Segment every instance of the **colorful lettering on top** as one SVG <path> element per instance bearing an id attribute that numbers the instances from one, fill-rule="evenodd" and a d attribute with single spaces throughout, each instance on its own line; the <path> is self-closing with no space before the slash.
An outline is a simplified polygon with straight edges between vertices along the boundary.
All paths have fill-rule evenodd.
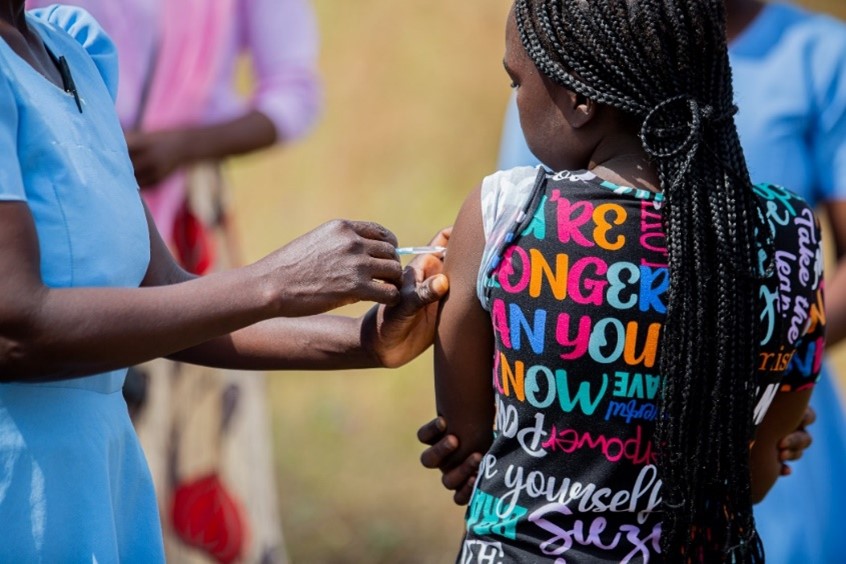
<path id="1" fill-rule="evenodd" d="M 664 379 L 660 371 L 660 344 L 670 281 L 659 194 L 609 184 L 584 171 L 548 174 L 539 205 L 518 237 L 502 250 L 497 268 L 480 282 L 489 286 L 485 295 L 496 343 L 493 378 L 497 406 L 494 445 L 484 458 L 467 517 L 467 529 L 460 562 L 548 561 L 553 562 L 631 561 L 648 562 L 660 554 L 661 516 L 660 461 L 652 439 L 659 412 Z M 814 215 L 802 200 L 777 186 L 756 186 L 766 223 L 777 243 L 773 276 L 762 283 L 759 296 L 762 325 L 761 344 L 756 381 L 758 393 L 754 418 L 759 423 L 777 392 L 812 385 L 820 369 L 825 321 L 819 231 Z M 486 179 L 482 192 L 523 185 L 524 194 L 495 193 L 496 198 L 527 197 L 534 170 L 525 168 L 527 178 L 500 182 L 498 175 L 516 174 L 509 170 Z"/>

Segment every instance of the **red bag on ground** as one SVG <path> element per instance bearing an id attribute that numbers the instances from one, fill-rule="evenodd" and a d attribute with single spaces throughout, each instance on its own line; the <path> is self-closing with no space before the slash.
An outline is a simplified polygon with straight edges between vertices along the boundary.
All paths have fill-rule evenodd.
<path id="1" fill-rule="evenodd" d="M 200 549 L 222 564 L 229 564 L 239 559 L 247 545 L 248 531 L 239 505 L 226 489 L 216 474 L 211 474 L 180 485 L 175 489 L 172 508 L 172 521 L 174 530 L 181 540 L 190 546 Z"/>

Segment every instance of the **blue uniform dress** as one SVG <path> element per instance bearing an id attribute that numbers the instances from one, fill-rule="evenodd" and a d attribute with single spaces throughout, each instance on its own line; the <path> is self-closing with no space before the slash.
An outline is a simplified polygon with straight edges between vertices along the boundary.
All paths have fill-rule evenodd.
<path id="1" fill-rule="evenodd" d="M 813 207 L 823 201 L 846 200 L 846 26 L 840 21 L 784 4 L 770 3 L 729 47 L 737 105 L 740 109 L 736 121 L 753 181 L 777 183 L 799 194 Z M 843 532 L 846 514 L 846 421 L 836 385 L 825 364 L 811 402 L 817 413 L 817 421 L 810 429 L 815 443 L 793 467 L 794 475 L 779 480 L 763 502 L 755 507 L 756 520 L 769 563 L 842 562 L 846 556 L 846 536 Z M 539 163 L 526 146 L 520 127 L 515 104 L 510 105 L 506 117 L 499 158 L 499 169 Z"/>
<path id="2" fill-rule="evenodd" d="M 114 45 L 89 15 L 80 9 L 55 6 L 27 14 L 29 24 L 56 57 L 65 56 L 79 92 L 83 113 L 78 110 L 75 98 L 48 81 L 0 40 L 0 205 L 23 201 L 34 217 L 40 249 L 41 273 L 45 284 L 54 288 L 81 287 L 138 287 L 149 264 L 149 237 L 144 212 L 114 105 L 117 82 L 117 61 Z M 81 378 L 43 384 L 0 384 L 0 562 L 160 562 L 164 560 L 159 519 L 151 477 L 121 394 L 125 369 Z"/>

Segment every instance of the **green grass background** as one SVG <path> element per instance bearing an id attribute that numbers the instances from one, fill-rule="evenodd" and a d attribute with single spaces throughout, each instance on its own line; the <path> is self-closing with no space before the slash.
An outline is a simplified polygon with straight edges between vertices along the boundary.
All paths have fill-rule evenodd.
<path id="1" fill-rule="evenodd" d="M 511 0 L 315 0 L 322 40 L 321 66 L 326 88 L 325 113 L 313 133 L 301 143 L 233 161 L 228 171 L 235 187 L 235 203 L 248 259 L 256 259 L 323 222 L 336 217 L 375 220 L 394 230 L 403 245 L 422 244 L 441 227 L 451 223 L 466 193 L 494 169 L 503 112 L 509 93 L 509 81 L 501 67 L 505 19 Z M 339 373 L 280 372 L 269 377 L 279 502 L 287 545 L 293 563 L 437 563 L 453 561 L 461 535 L 463 510 L 454 506 L 436 474 L 419 466 L 415 429 L 434 415 L 430 352 L 407 366 L 393 371 L 355 371 Z M 844 0 L 802 2 L 846 17 Z M 362 308 L 350 308 L 347 313 L 358 314 Z"/>

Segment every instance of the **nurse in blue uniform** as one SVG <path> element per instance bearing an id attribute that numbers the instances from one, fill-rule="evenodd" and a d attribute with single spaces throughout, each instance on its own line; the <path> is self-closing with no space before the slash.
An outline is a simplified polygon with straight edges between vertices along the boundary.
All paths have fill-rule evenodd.
<path id="1" fill-rule="evenodd" d="M 392 233 L 374 223 L 341 221 L 327 223 L 252 265 L 234 271 L 193 279 L 176 266 L 144 210 L 114 106 L 117 71 L 115 47 L 94 20 L 81 9 L 54 6 L 26 14 L 23 0 L 0 0 L 0 425 L 0 562 L 163 562 L 161 529 L 151 478 L 121 395 L 126 366 L 159 356 L 216 366 L 253 369 L 316 368 L 324 369 L 398 365 L 414 357 L 431 342 L 432 324 L 416 323 L 418 315 L 434 318 L 430 308 L 447 287 L 443 276 L 423 277 L 438 270 L 438 260 L 428 255 L 403 277 Z M 362 299 L 395 305 L 373 309 L 359 319 L 315 314 Z"/>

